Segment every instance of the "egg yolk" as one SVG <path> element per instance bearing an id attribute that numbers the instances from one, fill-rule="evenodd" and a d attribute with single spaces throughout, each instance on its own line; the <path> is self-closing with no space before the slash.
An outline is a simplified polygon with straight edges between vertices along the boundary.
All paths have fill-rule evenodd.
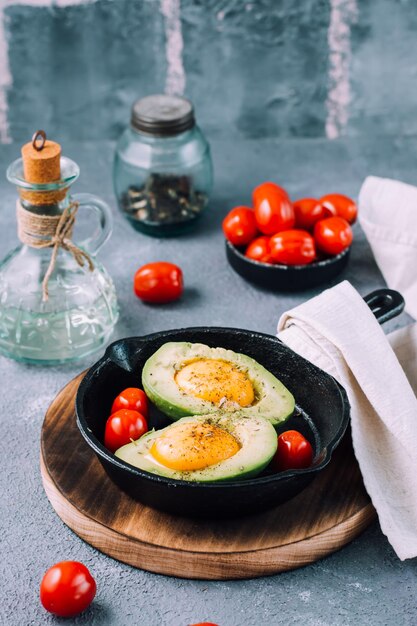
<path id="1" fill-rule="evenodd" d="M 217 404 L 224 399 L 238 404 L 242 407 L 250 406 L 254 402 L 255 396 L 252 384 L 245 373 L 229 362 L 215 359 L 200 359 L 187 364 L 177 373 L 175 379 L 178 386 L 185 393 L 212 403 Z"/>
<path id="2" fill-rule="evenodd" d="M 151 455 L 161 464 L 174 470 L 186 471 L 193 470 L 200 470 L 228 459 L 239 451 L 240 447 L 239 443 L 228 431 L 206 422 L 200 423 L 190 422 L 182 425 L 175 426 L 155 440 L 150 450 Z"/>

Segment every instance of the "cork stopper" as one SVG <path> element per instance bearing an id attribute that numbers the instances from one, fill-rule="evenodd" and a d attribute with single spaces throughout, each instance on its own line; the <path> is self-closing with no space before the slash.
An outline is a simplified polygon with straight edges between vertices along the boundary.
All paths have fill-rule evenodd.
<path id="1" fill-rule="evenodd" d="M 46 135 L 44 131 L 39 130 L 34 135 L 31 141 L 25 144 L 21 150 L 23 162 L 23 168 L 24 176 L 27 182 L 37 184 L 47 184 L 59 181 L 61 177 L 60 162 L 61 152 L 61 148 L 60 144 L 46 139 Z M 56 204 L 65 197 L 67 189 L 60 189 L 51 191 L 36 191 L 20 190 L 21 198 L 35 205 Z"/>

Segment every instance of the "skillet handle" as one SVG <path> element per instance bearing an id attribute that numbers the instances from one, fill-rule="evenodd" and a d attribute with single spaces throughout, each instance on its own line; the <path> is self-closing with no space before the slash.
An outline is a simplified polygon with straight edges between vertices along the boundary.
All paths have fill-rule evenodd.
<path id="1" fill-rule="evenodd" d="M 394 290 L 384 288 L 376 290 L 364 297 L 364 300 L 371 310 L 380 324 L 390 320 L 399 315 L 404 309 L 405 303 L 404 299 L 400 293 Z"/>

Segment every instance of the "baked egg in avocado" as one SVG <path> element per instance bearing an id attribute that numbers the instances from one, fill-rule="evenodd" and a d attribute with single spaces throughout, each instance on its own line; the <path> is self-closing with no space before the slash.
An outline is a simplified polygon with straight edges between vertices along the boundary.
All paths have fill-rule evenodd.
<path id="1" fill-rule="evenodd" d="M 185 417 L 163 429 L 149 432 L 138 439 L 118 449 L 115 453 L 117 457 L 134 466 L 149 472 L 170 478 L 192 481 L 213 482 L 232 480 L 239 480 L 257 475 L 269 464 L 277 449 L 277 435 L 271 423 L 261 417 L 250 417 L 235 413 L 231 414 L 218 413 L 210 415 Z"/>
<path id="2" fill-rule="evenodd" d="M 293 395 L 279 380 L 255 360 L 243 354 L 221 348 L 212 348 L 203 344 L 183 342 L 169 342 L 160 347 L 145 363 L 142 374 L 142 384 L 147 395 L 161 411 L 173 419 L 177 419 L 191 415 L 204 415 L 221 411 L 227 413 L 239 411 L 242 416 L 260 416 L 267 419 L 274 425 L 282 424 L 293 412 L 295 404 Z"/>

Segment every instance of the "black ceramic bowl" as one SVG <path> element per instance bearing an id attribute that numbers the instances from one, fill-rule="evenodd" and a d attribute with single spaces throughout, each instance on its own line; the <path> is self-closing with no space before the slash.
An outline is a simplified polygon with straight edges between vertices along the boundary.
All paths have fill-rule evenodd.
<path id="1" fill-rule="evenodd" d="M 244 250 L 234 246 L 226 240 L 226 253 L 228 261 L 235 271 L 248 281 L 268 289 L 279 291 L 302 291 L 328 282 L 342 272 L 347 265 L 350 253 L 349 247 L 337 256 L 327 258 L 305 265 L 290 266 L 281 264 L 266 264 L 247 258 L 244 254 Z"/>
<path id="2" fill-rule="evenodd" d="M 244 330 L 224 328 L 190 328 L 162 332 L 142 337 L 124 339 L 111 344 L 102 359 L 93 366 L 82 381 L 76 399 L 77 421 L 80 431 L 112 480 L 123 490 L 134 498 L 150 506 L 179 515 L 219 518 L 254 513 L 274 506 L 295 496 L 329 463 L 332 453 L 345 431 L 349 420 L 349 405 L 345 391 L 332 377 L 298 355 L 273 336 Z M 301 431 L 312 443 L 316 455 L 312 468 L 272 474 L 267 472 L 256 478 L 249 480 L 207 484 L 169 479 L 136 468 L 118 459 L 103 446 L 103 439 L 105 424 L 114 398 L 127 386 L 141 386 L 141 374 L 144 363 L 160 346 L 169 341 L 201 342 L 212 347 L 221 347 L 243 353 L 255 359 L 281 380 L 296 397 L 297 410 L 280 430 L 295 429 Z M 161 428 L 171 422 L 155 409 L 150 413 L 149 427 Z"/>

